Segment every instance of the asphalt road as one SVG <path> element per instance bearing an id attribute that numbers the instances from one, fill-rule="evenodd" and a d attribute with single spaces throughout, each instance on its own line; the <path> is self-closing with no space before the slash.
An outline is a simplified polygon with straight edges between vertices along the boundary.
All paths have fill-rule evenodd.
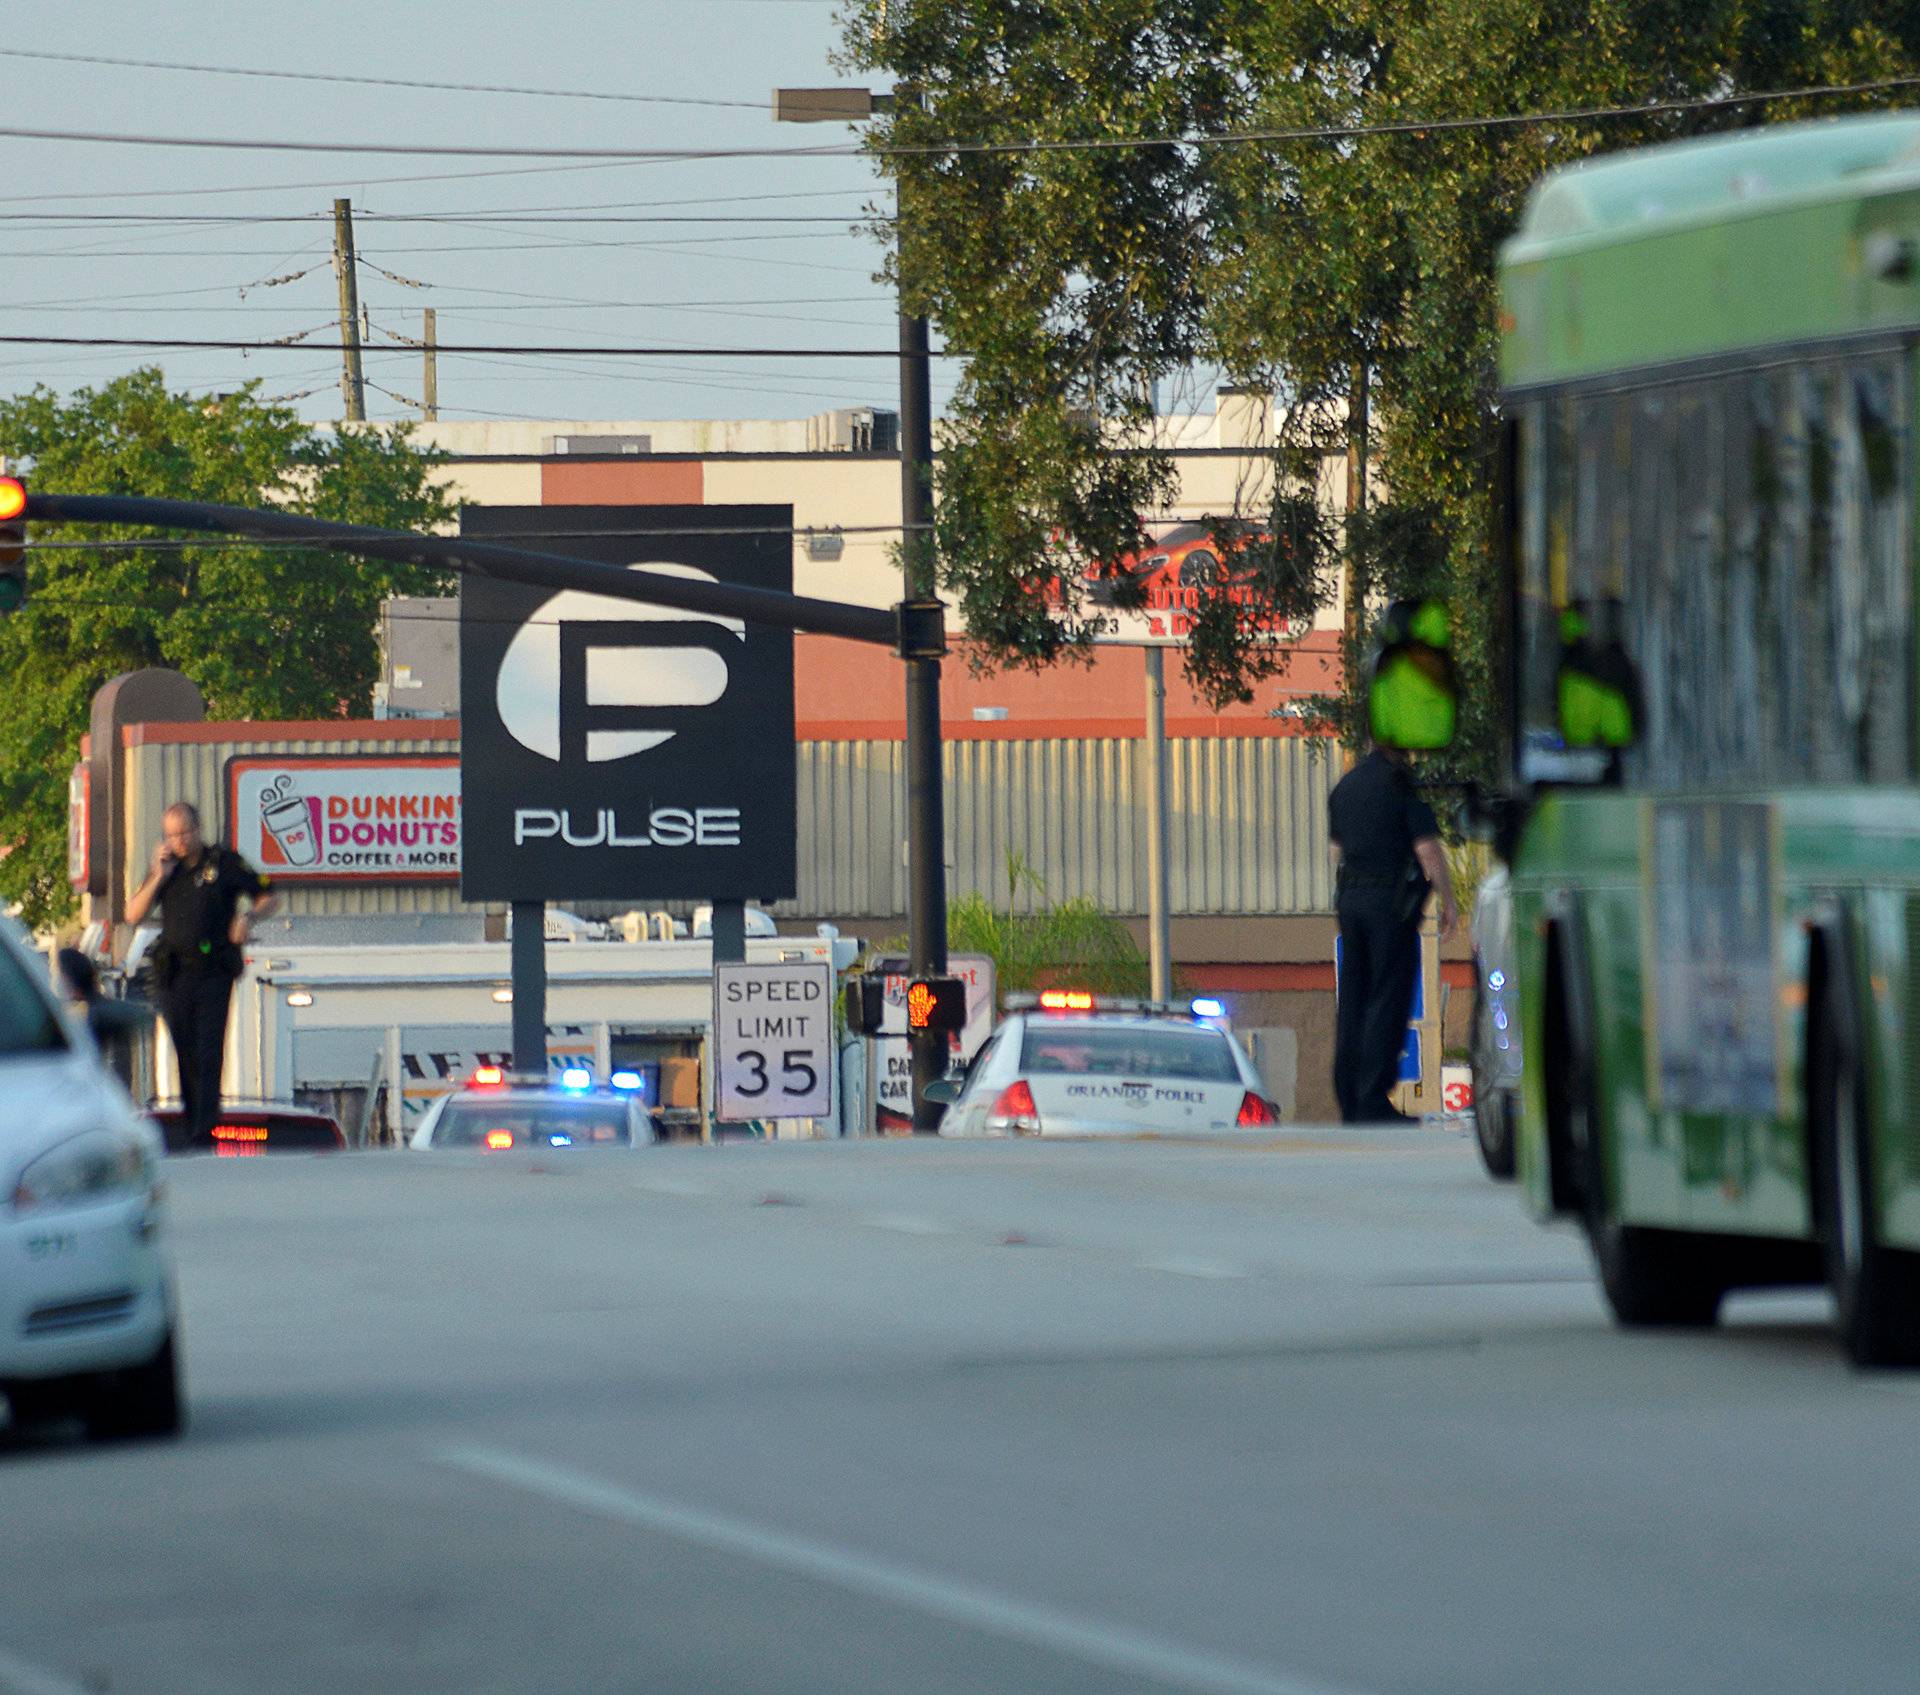
<path id="1" fill-rule="evenodd" d="M 1920 1681 L 1918 1381 L 1847 1370 L 1812 1296 L 1746 1301 L 1714 1335 L 1628 1336 L 1608 1327 L 1576 1236 L 1533 1226 L 1454 1132 L 1286 1132 L 1258 1145 L 784 1144 L 523 1159 L 412 1155 L 176 1162 L 171 1177 L 195 1422 L 180 1444 L 96 1449 L 61 1431 L 0 1433 L 0 1691 L 6 1695 L 600 1691 L 660 1695 L 1203 1691 L 1244 1694 L 1895 1689 Z"/>

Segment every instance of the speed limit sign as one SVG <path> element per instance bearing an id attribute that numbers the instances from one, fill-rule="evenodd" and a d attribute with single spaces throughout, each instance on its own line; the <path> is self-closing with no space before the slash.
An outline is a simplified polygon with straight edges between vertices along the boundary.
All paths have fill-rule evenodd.
<path id="1" fill-rule="evenodd" d="M 824 1119 L 832 1115 L 834 1060 L 833 967 L 825 961 L 804 963 L 722 963 L 714 968 L 714 1040 L 717 1116 L 723 1122 L 801 1118 Z"/>

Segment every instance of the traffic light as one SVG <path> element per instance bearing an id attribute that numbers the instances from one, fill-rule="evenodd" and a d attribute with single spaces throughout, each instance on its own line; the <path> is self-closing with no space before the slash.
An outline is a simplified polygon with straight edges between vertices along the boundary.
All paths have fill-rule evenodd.
<path id="1" fill-rule="evenodd" d="M 884 1018 L 884 977 L 874 972 L 850 977 L 845 986 L 844 1005 L 847 1028 L 855 1034 L 872 1035 L 882 1032 Z"/>
<path id="2" fill-rule="evenodd" d="M 947 1033 L 960 1032 L 966 1024 L 966 995 L 964 982 L 959 977 L 917 979 L 909 985 L 907 996 L 908 1027 L 910 1034 L 925 1031 Z"/>
<path id="3" fill-rule="evenodd" d="M 25 511 L 28 492 L 19 478 L 0 476 L 0 616 L 15 611 L 24 603 L 27 593 L 26 531 Z"/>

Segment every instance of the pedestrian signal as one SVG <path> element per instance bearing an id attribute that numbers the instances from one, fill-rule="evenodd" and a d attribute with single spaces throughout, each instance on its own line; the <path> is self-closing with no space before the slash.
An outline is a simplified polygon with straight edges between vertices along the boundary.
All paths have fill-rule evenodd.
<path id="1" fill-rule="evenodd" d="M 26 521 L 27 492 L 23 481 L 12 477 L 0 477 L 0 615 L 16 611 L 27 598 Z"/>
<path id="2" fill-rule="evenodd" d="M 908 1029 L 910 1033 L 927 1032 L 953 1033 L 963 1030 L 966 1022 L 966 995 L 964 982 L 960 978 L 945 977 L 915 980 L 909 986 L 907 996 Z"/>
<path id="3" fill-rule="evenodd" d="M 844 1008 L 847 1027 L 854 1034 L 873 1035 L 882 1032 L 884 1021 L 884 977 L 869 973 L 852 977 L 846 983 L 844 993 Z"/>

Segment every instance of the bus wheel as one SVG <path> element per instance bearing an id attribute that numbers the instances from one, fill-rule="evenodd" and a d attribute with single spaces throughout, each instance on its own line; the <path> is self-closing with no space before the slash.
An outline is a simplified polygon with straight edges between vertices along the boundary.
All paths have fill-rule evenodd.
<path id="1" fill-rule="evenodd" d="M 1609 1207 L 1599 1120 L 1590 1083 L 1568 1077 L 1563 1083 L 1560 1102 L 1568 1151 L 1579 1172 L 1583 1218 L 1602 1287 L 1617 1324 L 1633 1328 L 1707 1327 L 1715 1322 L 1727 1285 L 1715 1274 L 1701 1244 L 1681 1234 L 1620 1223 Z"/>
<path id="2" fill-rule="evenodd" d="M 1862 1072 L 1851 1043 L 1841 1038 L 1845 1014 L 1830 1004 L 1814 1032 L 1809 1101 L 1815 1212 L 1842 1342 L 1854 1363 L 1864 1366 L 1909 1366 L 1920 1364 L 1920 1256 L 1885 1247 L 1878 1241 L 1870 1122 Z"/>

